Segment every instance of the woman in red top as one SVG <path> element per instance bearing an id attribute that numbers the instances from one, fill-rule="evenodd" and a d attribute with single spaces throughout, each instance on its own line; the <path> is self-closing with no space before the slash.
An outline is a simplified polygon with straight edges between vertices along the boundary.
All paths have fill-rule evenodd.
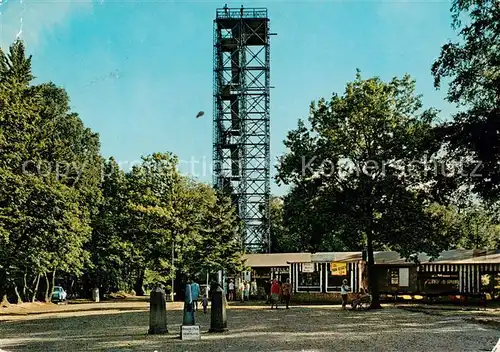
<path id="1" fill-rule="evenodd" d="M 273 306 L 276 305 L 276 309 L 278 309 L 278 303 L 280 291 L 280 289 L 279 285 L 276 280 L 273 280 L 273 282 L 271 288 L 271 309 L 273 309 Z"/>

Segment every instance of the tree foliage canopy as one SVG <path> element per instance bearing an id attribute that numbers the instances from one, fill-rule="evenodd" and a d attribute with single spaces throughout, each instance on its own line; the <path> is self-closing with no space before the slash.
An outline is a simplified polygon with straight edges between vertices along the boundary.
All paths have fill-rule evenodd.
<path id="1" fill-rule="evenodd" d="M 50 301 L 52 287 L 57 283 L 72 283 L 66 289 L 86 295 L 94 286 L 105 292 L 120 290 L 142 292 L 145 285 L 164 283 L 177 272 L 192 278 L 201 273 L 205 275 L 222 269 L 237 270 L 242 266 L 238 225 L 231 202 L 208 186 L 182 176 L 177 169 L 177 158 L 172 153 L 156 153 L 143 157 L 142 163 L 127 172 L 120 170 L 115 159 L 104 160 L 100 154 L 99 136 L 86 127 L 76 113 L 70 110 L 69 98 L 65 90 L 52 83 L 32 85 L 31 58 L 26 56 L 24 45 L 21 41 L 15 41 L 8 53 L 0 52 L 0 295 L 22 301 L 43 298 Z M 172 248 L 176 261 L 172 263 Z"/>
<path id="2" fill-rule="evenodd" d="M 432 179 L 432 173 L 422 159 L 436 154 L 440 145 L 435 139 L 433 123 L 437 113 L 432 109 L 423 110 L 419 95 L 415 95 L 415 83 L 408 75 L 385 83 L 378 78 L 362 79 L 358 71 L 355 81 L 348 83 L 343 95 L 334 94 L 329 101 L 323 99 L 311 104 L 308 126 L 301 120 L 297 129 L 289 133 L 285 144 L 290 150 L 282 159 L 278 169 L 278 180 L 293 187 L 290 197 L 294 192 L 299 196 L 284 208 L 293 211 L 294 207 L 304 210 L 302 214 L 296 212 L 297 222 L 310 228 L 301 230 L 309 234 L 309 242 L 314 251 L 326 241 L 335 242 L 340 246 L 355 248 L 360 245 L 367 249 L 369 265 L 373 265 L 373 250 L 394 249 L 408 258 L 419 251 L 435 255 L 447 248 L 452 238 L 440 231 L 440 219 L 429 212 L 428 190 L 424 185 Z M 372 291 L 376 292 L 376 287 L 371 287 Z"/>
<path id="3" fill-rule="evenodd" d="M 435 78 L 435 87 L 439 88 L 443 79 L 450 80 L 447 98 L 449 102 L 457 104 L 461 109 L 450 123 L 445 124 L 441 130 L 444 140 L 449 141 L 451 152 L 457 157 L 463 157 L 467 176 L 459 182 L 473 184 L 475 190 L 488 199 L 496 201 L 500 190 L 500 168 L 499 164 L 500 142 L 498 135 L 500 131 L 500 7 L 497 0 L 454 0 L 452 10 L 453 19 L 452 26 L 456 29 L 461 40 L 457 42 L 449 42 L 442 47 L 440 55 L 432 67 L 432 72 Z M 469 177 L 472 171 L 476 171 L 478 160 L 481 165 L 477 170 L 477 176 Z"/>

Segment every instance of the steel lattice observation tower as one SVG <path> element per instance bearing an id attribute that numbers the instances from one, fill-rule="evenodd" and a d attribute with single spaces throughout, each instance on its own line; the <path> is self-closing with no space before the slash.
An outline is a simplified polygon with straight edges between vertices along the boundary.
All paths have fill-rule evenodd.
<path id="1" fill-rule="evenodd" d="M 268 11 L 264 8 L 240 8 L 232 9 L 225 7 L 216 10 L 216 17 L 214 21 L 214 52 L 213 111 L 213 182 L 215 187 L 226 190 L 231 195 L 243 225 L 242 234 L 242 243 L 248 252 L 268 252 L 270 247 L 269 203 L 270 195 L 270 39 Z"/>

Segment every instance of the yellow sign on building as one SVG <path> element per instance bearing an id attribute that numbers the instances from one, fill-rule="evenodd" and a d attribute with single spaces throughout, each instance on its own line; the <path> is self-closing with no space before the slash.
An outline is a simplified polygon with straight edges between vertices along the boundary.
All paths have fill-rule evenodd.
<path id="1" fill-rule="evenodd" d="M 331 273 L 331 275 L 336 276 L 347 276 L 347 263 L 332 262 L 330 265 Z"/>

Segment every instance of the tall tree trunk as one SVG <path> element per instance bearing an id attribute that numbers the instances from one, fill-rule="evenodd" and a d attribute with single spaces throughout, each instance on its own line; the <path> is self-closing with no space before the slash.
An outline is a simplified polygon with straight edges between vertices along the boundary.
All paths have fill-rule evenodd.
<path id="1" fill-rule="evenodd" d="M 54 290 L 56 278 L 56 269 L 55 267 L 52 273 L 51 288 L 50 286 L 51 299 L 52 297 L 52 293 Z"/>
<path id="2" fill-rule="evenodd" d="M 368 263 L 367 267 L 368 275 L 368 285 L 370 293 L 372 296 L 372 301 L 369 309 L 378 309 L 382 308 L 380 304 L 380 297 L 377 277 L 375 269 L 374 257 L 373 248 L 373 235 L 371 227 L 367 232 L 367 255 Z"/>
<path id="3" fill-rule="evenodd" d="M 46 272 L 44 272 L 44 275 L 46 283 L 45 300 L 46 303 L 49 303 L 51 299 L 51 294 L 49 297 L 50 287 L 50 282 L 49 280 Z"/>
<path id="4" fill-rule="evenodd" d="M 29 288 L 27 284 L 27 268 L 23 276 L 23 300 L 25 301 L 29 301 L 29 296 L 28 294 Z"/>
<path id="5" fill-rule="evenodd" d="M 36 280 L 36 284 L 34 288 L 32 298 L 32 302 L 35 302 L 37 297 L 38 291 L 40 280 L 41 275 L 39 274 L 38 273 Z"/>
<path id="6" fill-rule="evenodd" d="M 23 303 L 23 301 L 20 295 L 17 285 L 14 285 L 14 289 L 17 297 L 17 304 L 19 304 Z"/>
<path id="7" fill-rule="evenodd" d="M 145 272 L 145 271 L 142 267 L 139 271 L 139 274 L 136 280 L 134 290 L 135 291 L 137 296 L 144 296 L 145 293 L 143 287 Z"/>

